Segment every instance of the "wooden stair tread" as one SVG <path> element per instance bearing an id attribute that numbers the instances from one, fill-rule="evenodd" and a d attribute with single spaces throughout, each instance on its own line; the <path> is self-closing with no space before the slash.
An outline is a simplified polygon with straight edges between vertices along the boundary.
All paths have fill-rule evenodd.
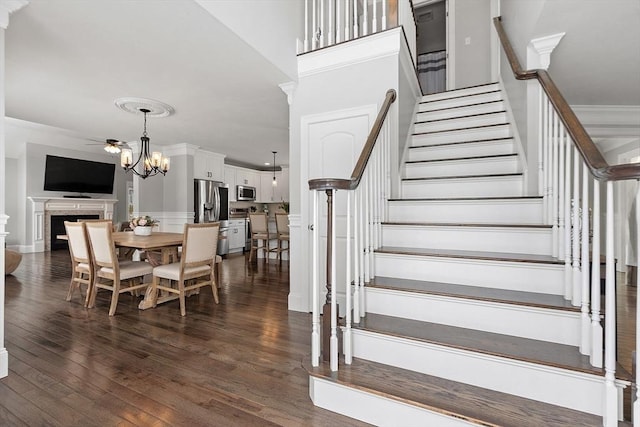
<path id="1" fill-rule="evenodd" d="M 404 178 L 403 177 L 402 181 L 423 181 L 434 180 L 457 179 L 462 179 L 485 178 L 493 178 L 515 176 L 522 176 L 524 173 L 519 172 L 517 173 L 493 174 L 483 174 L 467 175 L 447 176 L 449 175 L 430 177 Z"/>
<path id="2" fill-rule="evenodd" d="M 509 121 L 504 123 L 494 124 L 474 126 L 459 128 L 432 131 L 424 132 L 416 132 L 411 135 L 415 135 L 413 136 L 422 135 L 433 134 L 447 132 L 451 132 L 468 130 L 477 129 L 489 128 L 493 127 L 510 125 Z"/>
<path id="3" fill-rule="evenodd" d="M 442 249 L 419 248 L 383 247 L 374 251 L 378 253 L 399 254 L 409 255 L 445 257 L 454 258 L 463 258 L 512 262 L 525 262 L 564 265 L 564 262 L 547 255 L 527 254 L 521 254 L 494 252 Z"/>
<path id="4" fill-rule="evenodd" d="M 532 363 L 600 376 L 604 376 L 604 370 L 600 368 L 594 368 L 589 361 L 589 357 L 580 354 L 577 347 L 566 345 L 464 328 L 376 314 L 369 313 L 353 328 L 409 339 L 426 342 L 469 351 Z"/>
<path id="5" fill-rule="evenodd" d="M 448 142 L 432 144 L 424 145 L 417 145 L 408 147 L 408 149 L 417 149 L 424 148 L 439 147 L 451 145 L 467 144 L 474 143 L 501 141 L 513 139 L 513 137 L 504 137 L 500 138 L 479 139 L 475 140 L 468 140 L 452 142 Z"/>
<path id="6" fill-rule="evenodd" d="M 416 406 L 449 416 L 485 426 L 553 427 L 601 426 L 603 418 L 581 412 L 487 389 L 482 388 L 365 360 L 354 358 L 352 365 L 340 365 L 338 372 L 331 372 L 328 362 L 316 367 L 310 367 L 309 357 L 305 357 L 303 365 L 310 375 L 343 385 L 368 392 L 397 401 Z"/>
<path id="7" fill-rule="evenodd" d="M 452 161 L 469 160 L 480 160 L 501 158 L 516 157 L 519 155 L 516 153 L 511 153 L 507 154 L 498 154 L 492 155 L 472 156 L 451 158 L 434 159 L 426 160 L 422 160 L 406 161 L 405 164 L 415 164 L 432 163 Z"/>
<path id="8" fill-rule="evenodd" d="M 527 224 L 495 223 L 458 223 L 436 222 L 382 222 L 382 225 L 415 226 L 427 226 L 458 227 L 485 227 L 508 228 L 525 228 L 548 229 L 552 229 L 552 225 L 542 224 Z"/>
<path id="9" fill-rule="evenodd" d="M 461 298 L 494 302 L 575 312 L 580 312 L 580 307 L 573 307 L 570 301 L 565 300 L 563 296 L 528 292 L 453 284 L 446 283 L 384 277 L 376 277 L 367 287 L 380 288 L 435 295 L 457 297 Z"/>

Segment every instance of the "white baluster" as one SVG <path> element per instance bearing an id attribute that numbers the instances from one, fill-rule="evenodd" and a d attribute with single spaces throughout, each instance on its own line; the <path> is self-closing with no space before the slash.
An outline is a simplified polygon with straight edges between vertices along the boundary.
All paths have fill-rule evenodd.
<path id="1" fill-rule="evenodd" d="M 588 205 L 589 187 L 588 183 L 589 177 L 588 170 L 585 163 L 582 169 L 582 220 L 581 231 L 582 241 L 581 246 L 582 286 L 581 291 L 582 295 L 581 314 L 581 337 L 580 352 L 585 355 L 589 355 L 591 350 L 590 335 L 589 301 L 590 301 L 589 274 L 589 212 Z"/>
<path id="2" fill-rule="evenodd" d="M 542 120 L 543 122 L 543 133 L 542 137 L 543 157 L 544 166 L 543 169 L 543 186 L 542 190 L 543 202 L 543 220 L 544 224 L 549 224 L 548 207 L 549 202 L 548 195 L 548 186 L 549 188 L 548 180 L 550 167 L 549 158 L 549 137 L 548 108 L 549 104 L 545 95 L 544 99 Z"/>
<path id="3" fill-rule="evenodd" d="M 312 29 L 313 33 L 312 36 L 312 50 L 316 49 L 318 45 L 317 32 L 317 0 L 313 0 L 312 5 Z"/>
<path id="4" fill-rule="evenodd" d="M 538 85 L 539 100 L 538 109 L 538 195 L 544 196 L 545 183 L 544 180 L 544 133 L 544 120 L 543 105 L 545 98 L 545 94 L 542 89 L 542 87 Z"/>
<path id="5" fill-rule="evenodd" d="M 558 185 L 558 234 L 558 242 L 557 246 L 558 250 L 558 258 L 561 260 L 565 260 L 566 253 L 565 232 L 565 200 L 566 196 L 565 177 L 565 157 L 564 134 L 564 127 L 560 124 L 558 127 L 557 140 L 559 156 L 559 167 L 558 176 L 559 180 Z"/>
<path id="6" fill-rule="evenodd" d="M 372 3 L 372 9 L 373 7 L 372 14 L 372 28 L 371 32 L 374 33 L 378 32 L 377 31 L 377 1 L 375 0 Z"/>
<path id="7" fill-rule="evenodd" d="M 614 213 L 613 190 L 613 181 L 607 181 L 606 208 L 606 274 L 605 297 L 605 380 L 603 422 L 603 426 L 608 427 L 614 427 L 618 426 L 618 407 L 617 390 L 615 384 L 616 360 L 616 309 L 615 286 L 614 241 Z"/>
<path id="8" fill-rule="evenodd" d="M 309 40 L 308 42 L 309 34 L 309 19 L 308 6 L 309 0 L 305 0 L 304 11 L 304 46 L 304 52 L 308 52 L 309 50 Z"/>
<path id="9" fill-rule="evenodd" d="M 334 17 L 333 8 L 335 0 L 328 0 L 329 4 L 328 19 L 329 23 L 328 34 L 328 45 L 333 45 L 334 43 Z"/>
<path id="10" fill-rule="evenodd" d="M 600 306 L 601 302 L 600 297 L 601 290 L 600 273 L 600 183 L 594 180 L 593 205 L 593 231 L 591 275 L 592 279 L 591 298 L 591 310 L 592 314 L 591 319 L 591 340 L 592 348 L 590 356 L 590 361 L 593 367 L 601 368 L 603 362 L 602 358 L 603 334 L 600 316 Z"/>
<path id="11" fill-rule="evenodd" d="M 360 316 L 364 317 L 366 313 L 365 306 L 365 289 L 364 291 L 366 270 L 365 261 L 365 211 L 364 196 L 365 192 L 361 182 L 358 190 L 360 194 L 359 199 L 360 208 L 359 211 L 359 238 L 360 242 L 359 246 L 360 270 L 360 285 L 361 289 L 360 294 Z"/>
<path id="12" fill-rule="evenodd" d="M 331 257 L 332 261 L 331 268 L 331 281 L 332 285 L 331 294 L 331 323 L 330 346 L 330 369 L 334 372 L 338 370 L 338 349 L 337 326 L 337 319 L 338 315 L 337 310 L 337 297 L 336 266 L 337 262 L 336 255 L 336 196 L 336 190 L 331 190 L 333 199 L 333 203 L 331 211 L 331 221 L 333 225 L 331 235 L 326 237 L 331 238 Z"/>
<path id="13" fill-rule="evenodd" d="M 320 344 L 321 340 L 320 333 L 319 294 L 318 261 L 318 231 L 319 227 L 318 218 L 318 191 L 313 191 L 313 201 L 312 237 L 312 325 L 312 366 L 317 367 L 320 361 Z"/>
<path id="14" fill-rule="evenodd" d="M 360 232 L 360 206 L 361 192 L 359 186 L 354 192 L 354 248 L 353 252 L 354 262 L 354 296 L 353 300 L 354 304 L 353 314 L 354 318 L 354 323 L 359 324 L 361 315 L 360 301 L 361 279 L 361 259 L 360 255 L 361 251 Z"/>
<path id="15" fill-rule="evenodd" d="M 559 220 L 558 215 L 558 207 L 559 199 L 558 194 L 559 190 L 558 163 L 558 131 L 559 127 L 558 120 L 558 116 L 553 108 L 551 111 L 552 115 L 552 133 L 551 144 L 552 148 L 551 152 L 552 156 L 552 217 L 552 256 L 556 258 L 558 257 L 558 224 Z"/>
<path id="16" fill-rule="evenodd" d="M 352 256 L 351 247 L 351 210 L 352 196 L 351 191 L 347 191 L 346 241 L 346 298 L 345 329 L 343 335 L 343 350 L 346 364 L 352 364 L 352 338 L 351 321 L 352 299 L 352 288 L 351 265 Z"/>
<path id="17" fill-rule="evenodd" d="M 320 4 L 320 14 L 319 35 L 319 43 L 321 48 L 325 46 L 325 33 L 324 12 L 324 8 L 325 0 L 319 0 Z"/>
<path id="18" fill-rule="evenodd" d="M 342 40 L 342 35 L 341 30 L 342 32 L 341 19 L 341 12 L 340 1 L 342 0 L 336 0 L 336 31 L 336 43 L 340 43 Z"/>
<path id="19" fill-rule="evenodd" d="M 345 41 L 350 40 L 350 30 L 349 21 L 350 15 L 349 0 L 345 0 L 344 5 L 345 3 L 344 16 L 344 39 Z"/>
<path id="20" fill-rule="evenodd" d="M 370 229 L 369 225 L 370 221 L 369 217 L 370 211 L 370 196 L 368 171 L 365 171 L 360 185 L 363 186 L 364 197 L 363 212 L 363 226 L 364 248 L 364 262 L 365 266 L 364 273 L 364 278 L 365 284 L 370 282 L 370 260 L 371 256 L 370 249 Z"/>
<path id="21" fill-rule="evenodd" d="M 358 2 L 359 1 L 355 0 L 353 2 L 353 39 L 358 38 L 359 34 L 358 19 L 358 15 L 357 8 Z"/>
<path id="22" fill-rule="evenodd" d="M 547 136 L 548 140 L 547 155 L 547 188 L 547 224 L 553 225 L 553 146 L 552 148 L 553 143 L 552 139 L 553 135 L 553 123 L 552 119 L 553 109 L 551 104 L 548 100 L 548 105 L 547 112 L 548 116 L 547 123 Z"/>
<path id="23" fill-rule="evenodd" d="M 363 20 L 362 31 L 362 35 L 365 36 L 369 34 L 368 17 L 368 0 L 363 0 Z M 376 0 L 373 0 L 374 4 Z"/>
<path id="24" fill-rule="evenodd" d="M 574 148 L 574 173 L 573 182 L 574 186 L 573 191 L 572 207 L 573 211 L 572 232 L 572 242 L 573 274 L 572 272 L 573 282 L 572 305 L 577 306 L 581 305 L 581 292 L 580 249 L 580 227 L 579 204 L 579 181 L 579 173 L 581 161 L 580 160 L 578 150 Z"/>
<path id="25" fill-rule="evenodd" d="M 638 180 L 636 198 L 636 228 L 637 232 L 636 239 L 636 245 L 635 249 L 637 257 L 636 268 L 640 270 L 640 182 Z M 636 387 L 636 395 L 632 398 L 633 402 L 632 407 L 634 427 L 637 427 L 640 422 L 640 387 Z M 640 327 L 636 327 L 636 362 L 640 354 Z M 640 304 L 636 303 L 636 325 L 640 325 Z M 638 270 L 636 270 L 636 289 L 640 289 L 640 274 L 638 274 Z M 640 369 L 636 369 L 636 376 L 635 381 L 636 385 L 640 384 Z"/>
<path id="26" fill-rule="evenodd" d="M 374 236 L 373 229 L 374 231 L 374 209 L 373 207 L 375 203 L 374 180 L 375 178 L 372 171 L 370 167 L 367 168 L 368 182 L 368 186 L 369 196 L 368 201 L 369 203 L 367 207 L 368 215 L 368 225 L 369 245 L 368 249 L 369 259 L 369 277 L 371 281 L 374 277 L 374 262 L 375 258 L 374 253 L 374 244 L 373 240 Z"/>
<path id="27" fill-rule="evenodd" d="M 382 6 L 382 14 L 381 29 L 382 31 L 386 30 L 387 26 L 387 4 L 388 0 L 381 0 Z M 399 19 L 399 3 L 397 6 L 397 15 Z"/>
<path id="28" fill-rule="evenodd" d="M 571 267 L 572 255 L 571 249 L 572 241 L 572 219 L 571 202 L 572 198 L 571 193 L 571 150 L 572 142 L 564 129 L 563 130 L 563 140 L 565 155 L 565 187 L 564 214 L 566 221 L 564 238 L 565 252 L 565 289 L 564 298 L 567 300 L 572 300 L 573 290 L 572 265 Z"/>

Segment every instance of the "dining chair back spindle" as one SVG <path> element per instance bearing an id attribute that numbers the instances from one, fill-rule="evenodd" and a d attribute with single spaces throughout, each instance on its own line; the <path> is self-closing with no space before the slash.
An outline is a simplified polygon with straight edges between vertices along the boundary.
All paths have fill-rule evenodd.
<path id="1" fill-rule="evenodd" d="M 94 271 L 93 263 L 91 258 L 89 244 L 84 223 L 65 221 L 64 223 L 67 237 L 68 235 L 68 244 L 72 266 L 72 275 L 66 299 L 67 301 L 71 301 L 74 291 L 84 285 L 86 285 L 86 294 L 84 304 L 86 308 L 90 302 Z"/>
<path id="2" fill-rule="evenodd" d="M 110 317 L 114 315 L 117 307 L 119 294 L 125 292 L 129 292 L 148 287 L 143 281 L 144 276 L 153 272 L 153 268 L 149 263 L 138 261 L 128 261 L 120 263 L 117 256 L 112 234 L 112 226 L 110 222 L 91 221 L 84 223 L 86 228 L 89 239 L 91 254 L 95 270 L 95 275 L 92 288 L 92 293 L 89 307 L 94 307 L 97 289 L 105 289 L 112 292 L 111 302 L 109 312 Z"/>
<path id="3" fill-rule="evenodd" d="M 219 300 L 216 281 L 216 276 L 214 272 L 217 256 L 216 252 L 220 226 L 219 222 L 213 223 L 184 224 L 184 237 L 180 261 L 155 267 L 153 271 L 153 278 L 152 287 L 154 306 L 157 296 L 157 291 L 161 290 L 178 295 L 180 306 L 181 316 L 186 316 L 185 297 L 186 293 L 204 286 L 211 286 L 215 303 L 219 304 Z M 169 280 L 169 285 L 162 284 L 161 279 Z M 177 283 L 177 288 L 170 285 L 172 281 Z"/>
<path id="4" fill-rule="evenodd" d="M 284 213 L 276 213 L 275 216 L 276 221 L 277 239 L 277 246 L 275 250 L 277 253 L 277 257 L 281 262 L 282 258 L 282 252 L 289 252 L 290 254 L 289 248 L 290 242 L 288 214 Z M 283 246 L 286 241 L 286 247 Z"/>

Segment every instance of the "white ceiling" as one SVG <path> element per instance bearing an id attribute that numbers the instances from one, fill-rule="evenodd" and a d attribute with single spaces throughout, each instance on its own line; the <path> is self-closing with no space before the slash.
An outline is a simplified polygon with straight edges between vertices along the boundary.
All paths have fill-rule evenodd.
<path id="1" fill-rule="evenodd" d="M 142 117 L 119 110 L 112 102 L 118 97 L 135 97 L 155 99 L 175 107 L 175 114 L 167 118 L 148 119 L 148 131 L 153 147 L 181 143 L 188 143 L 227 155 L 228 159 L 260 166 L 272 159 L 272 151 L 278 151 L 277 164 L 288 164 L 288 106 L 285 95 L 277 85 L 291 79 L 192 0 L 32 0 L 26 7 L 11 15 L 6 37 L 6 116 L 69 131 L 57 133 L 96 139 L 114 138 L 129 141 L 137 140 L 142 132 Z M 66 148 L 101 151 L 100 145 L 86 145 L 83 140 L 69 136 Z M 56 138 L 56 143 L 64 145 L 65 136 Z"/>

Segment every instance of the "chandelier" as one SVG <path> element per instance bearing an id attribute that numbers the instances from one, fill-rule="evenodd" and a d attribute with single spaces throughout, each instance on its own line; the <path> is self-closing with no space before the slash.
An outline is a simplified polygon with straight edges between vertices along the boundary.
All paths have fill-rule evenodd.
<path id="1" fill-rule="evenodd" d="M 151 110 L 143 107 L 138 110 L 144 114 L 144 130 L 140 139 L 141 143 L 140 152 L 136 161 L 133 164 L 133 151 L 129 148 L 123 148 L 121 152 L 121 165 L 126 172 L 131 171 L 142 179 L 159 174 L 165 175 L 170 167 L 170 159 L 162 156 L 162 153 L 158 151 L 150 152 L 150 139 L 147 134 L 147 115 Z M 142 166 L 142 172 L 135 169 L 138 165 Z"/>

